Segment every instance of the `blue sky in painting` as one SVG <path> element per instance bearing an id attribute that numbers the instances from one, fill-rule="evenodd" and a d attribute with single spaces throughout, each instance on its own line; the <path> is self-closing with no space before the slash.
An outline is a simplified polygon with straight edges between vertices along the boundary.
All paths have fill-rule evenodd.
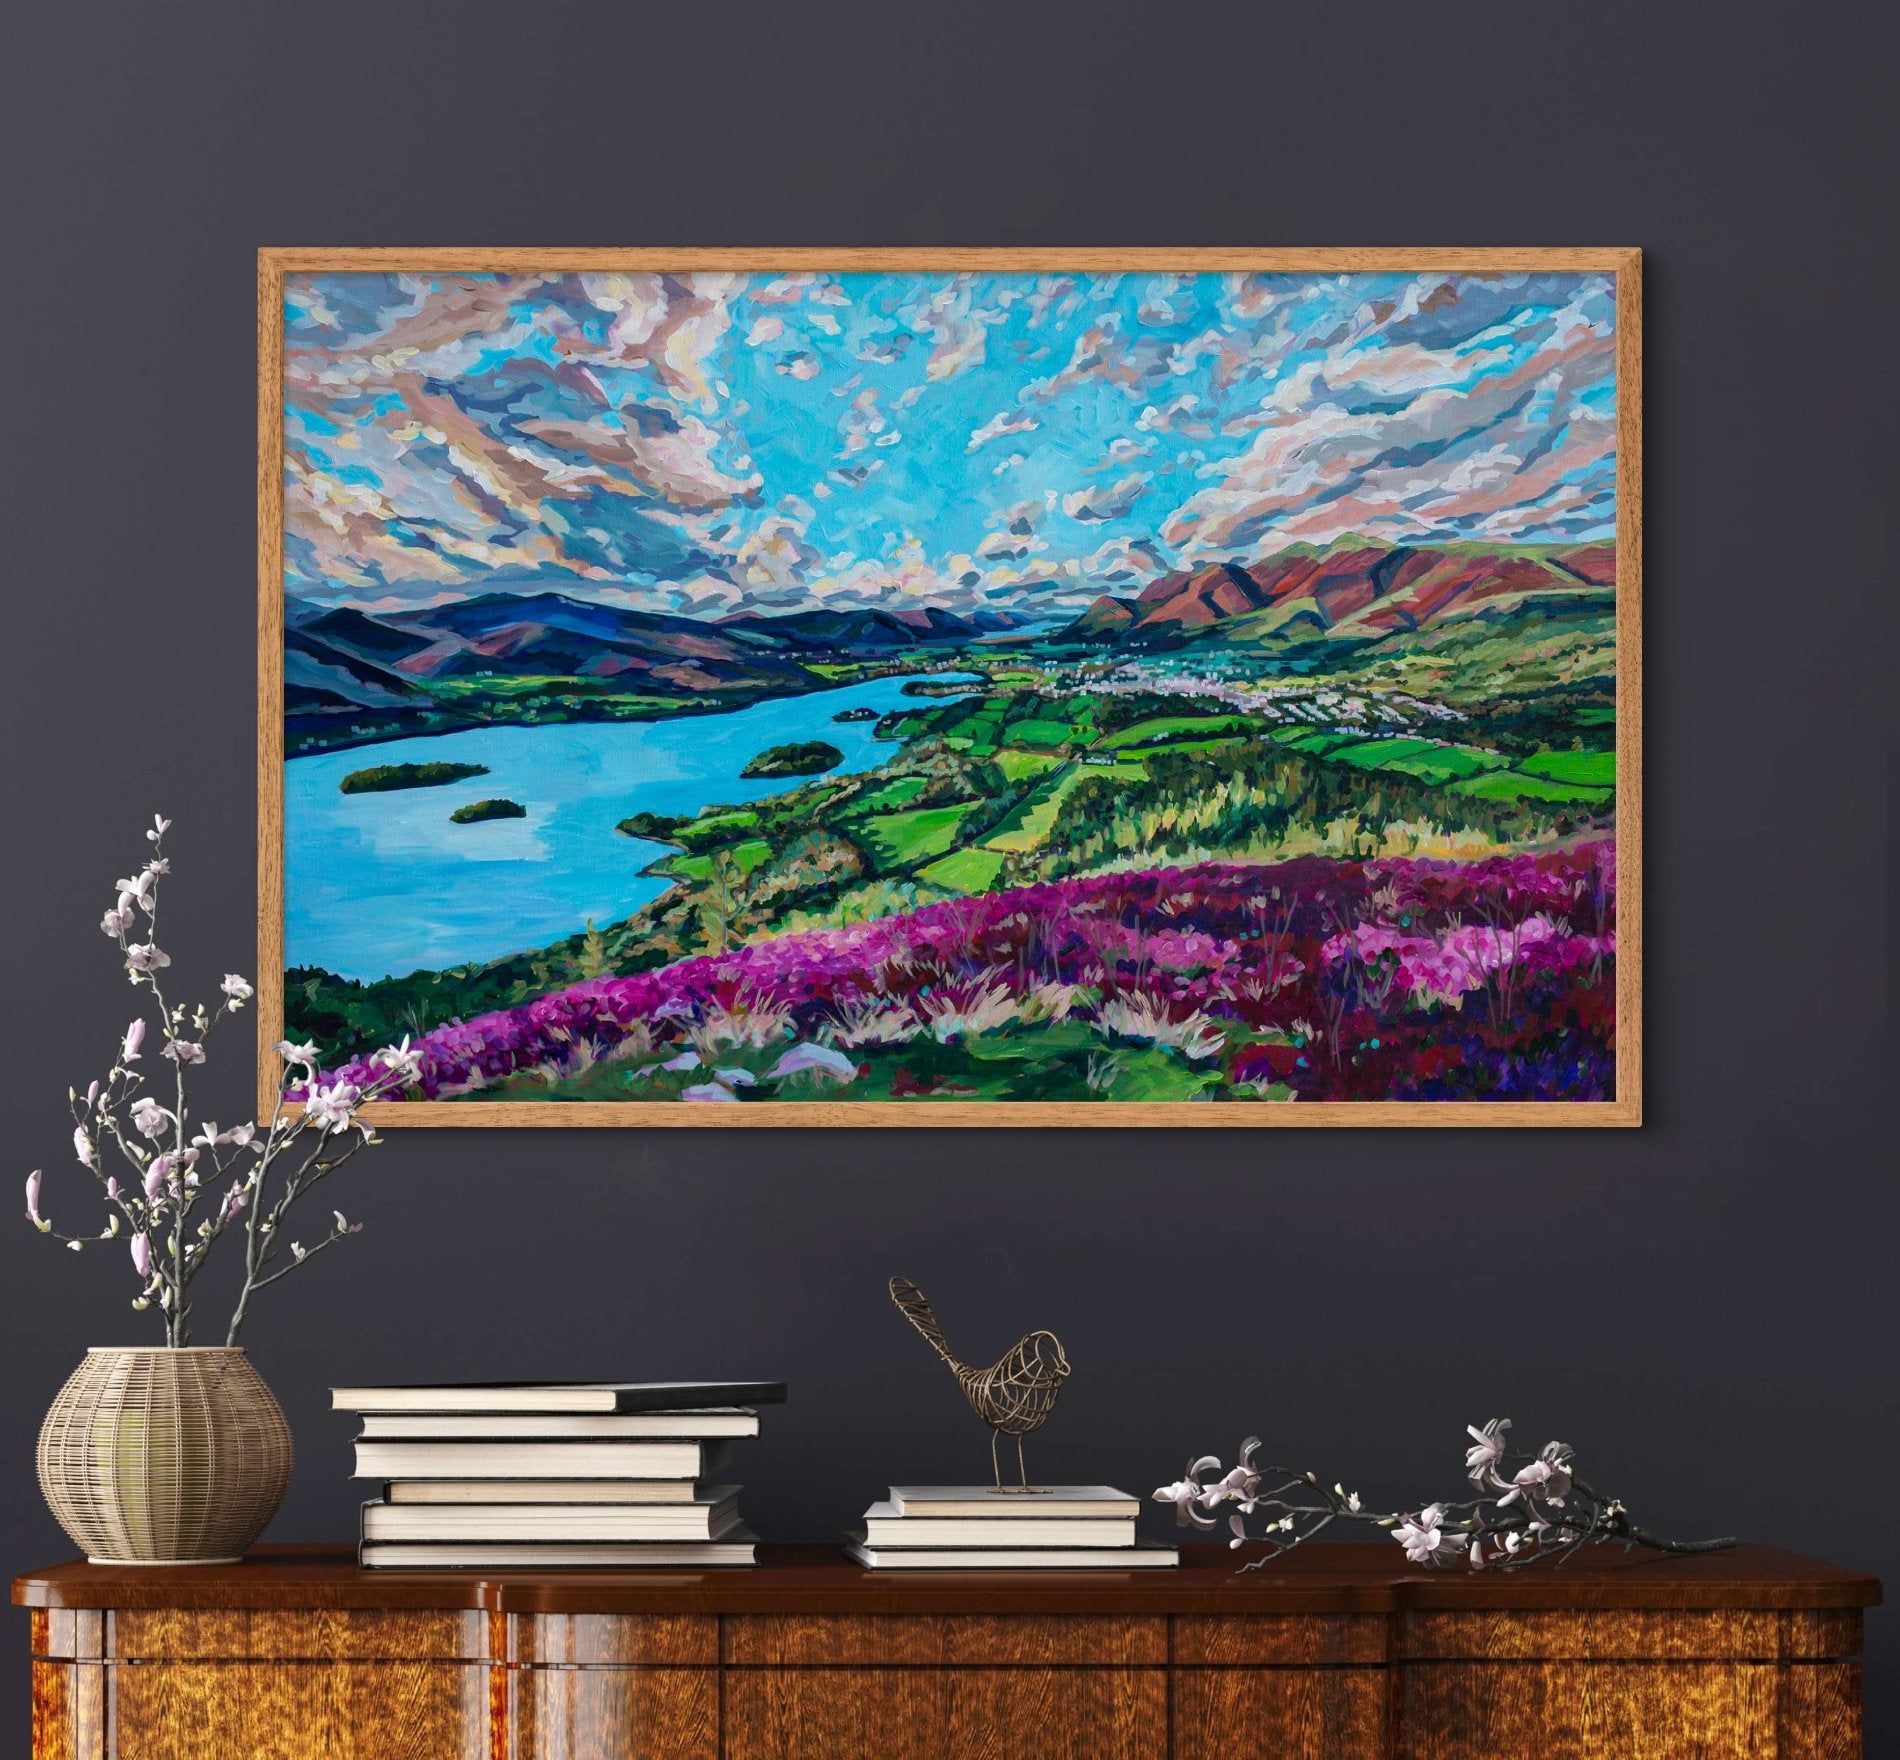
<path id="1" fill-rule="evenodd" d="M 308 598 L 393 610 L 498 587 L 541 586 L 696 615 L 896 601 L 1067 614 L 1103 592 L 1130 594 L 1161 573 L 1357 535 L 1407 542 L 1605 539 L 1614 529 L 1614 288 L 1603 275 L 719 275 L 293 276 L 286 293 L 286 552 L 289 589 Z"/>

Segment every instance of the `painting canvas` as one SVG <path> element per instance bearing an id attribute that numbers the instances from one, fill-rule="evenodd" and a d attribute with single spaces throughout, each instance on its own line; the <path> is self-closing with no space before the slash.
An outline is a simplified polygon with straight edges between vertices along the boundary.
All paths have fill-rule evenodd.
<path id="1" fill-rule="evenodd" d="M 261 328 L 263 948 L 267 1035 L 315 1045 L 325 1081 L 361 1079 L 373 1048 L 409 1037 L 423 1073 L 385 1123 L 1633 1123 L 1637 1121 L 1637 293 L 1635 252 L 267 252 L 263 253 Z"/>

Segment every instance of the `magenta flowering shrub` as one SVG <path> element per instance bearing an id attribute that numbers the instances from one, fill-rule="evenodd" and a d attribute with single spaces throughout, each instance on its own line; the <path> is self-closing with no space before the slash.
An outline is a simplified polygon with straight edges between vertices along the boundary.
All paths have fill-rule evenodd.
<path id="1" fill-rule="evenodd" d="M 531 1073 L 555 1083 L 604 1059 L 695 1076 L 684 1099 L 768 1099 L 782 1079 L 826 1080 L 866 1100 L 932 1091 L 900 1071 L 875 1093 L 873 1077 L 905 1046 L 1084 1028 L 1109 1045 L 1153 1046 L 1217 1076 L 1213 1097 L 1300 1099 L 1608 1099 L 1614 1086 L 1614 848 L 1608 841 L 1473 862 L 1303 858 L 1272 866 L 1213 864 L 1056 881 L 936 904 L 878 921 L 791 934 L 646 972 L 591 980 L 515 1008 L 437 1027 L 410 1048 L 419 1076 L 410 1098 L 477 1094 Z M 785 1072 L 766 1053 L 825 1048 L 828 1060 L 795 1057 Z M 358 1084 L 375 1071 L 352 1062 L 332 1078 Z"/>

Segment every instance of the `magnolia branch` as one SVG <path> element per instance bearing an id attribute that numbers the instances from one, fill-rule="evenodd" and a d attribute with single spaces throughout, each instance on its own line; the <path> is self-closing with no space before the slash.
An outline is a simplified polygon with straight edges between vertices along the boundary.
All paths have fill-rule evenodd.
<path id="1" fill-rule="evenodd" d="M 1217 1456 L 1191 1460 L 1182 1479 L 1153 1492 L 1154 1500 L 1175 1505 L 1178 1524 L 1212 1530 L 1222 1526 L 1218 1513 L 1225 1509 L 1231 1547 L 1263 1542 L 1267 1550 L 1241 1568 L 1256 1571 L 1340 1522 L 1364 1524 L 1390 1533 L 1413 1563 L 1436 1567 L 1463 1562 L 1471 1568 L 1517 1569 L 1544 1559 L 1559 1564 L 1585 1546 L 1615 1542 L 1686 1556 L 1723 1550 L 1737 1544 L 1733 1537 L 1693 1541 L 1667 1540 L 1634 1523 L 1620 1500 L 1605 1495 L 1576 1474 L 1571 1446 L 1553 1440 L 1535 1455 L 1510 1451 L 1505 1444 L 1510 1419 L 1493 1419 L 1481 1428 L 1467 1427 L 1474 1444 L 1466 1453 L 1466 1473 L 1474 1495 L 1431 1502 L 1414 1511 L 1381 1512 L 1365 1509 L 1359 1496 L 1339 1483 L 1324 1488 L 1316 1474 L 1255 1462 L 1260 1439 L 1247 1438 L 1233 1468 L 1224 1471 Z"/>
<path id="2" fill-rule="evenodd" d="M 217 1242 L 244 1218 L 245 1274 L 225 1343 L 236 1344 L 253 1293 L 362 1227 L 337 1212 L 331 1233 L 309 1250 L 291 1241 L 294 1262 L 268 1273 L 294 1203 L 376 1137 L 357 1114 L 365 1102 L 415 1084 L 420 1070 L 407 1041 L 372 1054 L 367 1077 L 321 1081 L 315 1045 L 278 1044 L 283 1065 L 272 1115 L 264 1129 L 249 1121 L 222 1131 L 213 1121 L 192 1126 L 190 1074 L 207 1063 L 207 1045 L 220 1025 L 255 994 L 249 981 L 234 972 L 223 976 L 217 1006 L 172 1004 L 158 975 L 172 964 L 157 940 L 159 882 L 171 871 L 162 844 L 170 823 L 160 816 L 146 833 L 152 855 L 133 875 L 116 882 L 115 900 L 99 927 L 117 945 L 129 983 L 150 992 L 162 1042 L 157 1053 L 172 1064 L 172 1105 L 154 1099 L 140 1070 L 149 1022 L 135 1017 L 105 1078 L 68 1092 L 75 1156 L 99 1181 L 110 1213 L 98 1235 L 73 1235 L 57 1229 L 41 1209 L 43 1174 L 37 1170 L 26 1180 L 27 1217 L 39 1231 L 73 1251 L 124 1238 L 140 1285 L 131 1306 L 142 1311 L 156 1303 L 164 1315 L 168 1346 L 185 1346 L 191 1339 L 191 1286 Z M 105 1167 L 108 1142 L 132 1175 L 127 1186 Z M 266 1202 L 272 1179 L 281 1167 L 284 1182 L 275 1202 Z M 211 1214 L 199 1214 L 227 1178 L 231 1181 Z M 286 1114 L 291 1100 L 302 1102 L 294 1116 Z"/>

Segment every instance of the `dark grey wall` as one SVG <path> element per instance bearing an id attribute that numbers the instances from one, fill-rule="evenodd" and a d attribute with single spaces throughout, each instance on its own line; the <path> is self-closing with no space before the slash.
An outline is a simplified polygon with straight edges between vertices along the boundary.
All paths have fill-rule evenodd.
<path id="1" fill-rule="evenodd" d="M 1893 586 L 1893 140 L 1868 9 L 1782 8 L 1397 4 L 787 5 L 154 5 L 69 3 L 10 14 L 0 125 L 9 267 L 0 279 L 8 857 L 2 863 L 9 1181 L 45 1163 L 56 1216 L 76 1187 L 59 1096 L 103 1063 L 129 997 L 94 923 L 154 807 L 177 818 L 169 939 L 182 967 L 209 978 L 252 962 L 252 251 L 259 243 L 1637 243 L 1648 249 L 1648 1127 L 1640 1133 L 411 1133 L 359 1164 L 347 1196 L 370 1230 L 264 1301 L 249 1343 L 291 1413 L 302 1460 L 277 1536 L 344 1538 L 354 1523 L 344 1424 L 322 1409 L 328 1382 L 378 1377 L 774 1373 L 795 1389 L 743 1463 L 757 1525 L 767 1537 L 832 1536 L 891 1480 L 978 1470 L 982 1433 L 881 1293 L 894 1270 L 918 1278 L 973 1354 L 1040 1322 L 1060 1328 L 1079 1370 L 1034 1458 L 1041 1472 L 1146 1489 L 1249 1431 L 1392 1502 L 1458 1481 L 1463 1424 L 1506 1412 L 1537 1439 L 1555 1430 L 1661 1529 L 1736 1532 L 1899 1575 L 1893 1163 L 1886 1124 L 1886 605 Z M 1 1235 L 0 1566 L 24 1569 L 68 1551 L 33 1490 L 36 1420 L 86 1343 L 141 1341 L 116 1258 L 76 1261 L 15 1224 Z M 1900 1742 L 1900 1639 L 1875 1616 L 1869 1684 L 1877 1739 Z M 24 1751 L 24 1624 L 13 1624 L 0 1677 L 0 1752 Z"/>

